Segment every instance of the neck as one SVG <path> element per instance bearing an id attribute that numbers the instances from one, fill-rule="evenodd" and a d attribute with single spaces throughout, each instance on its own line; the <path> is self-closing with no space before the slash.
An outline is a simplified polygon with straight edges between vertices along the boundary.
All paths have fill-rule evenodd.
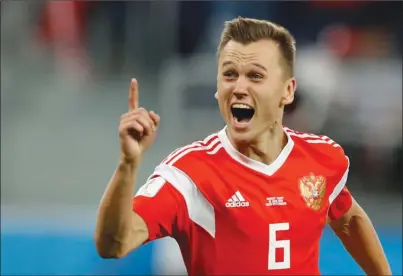
<path id="1" fill-rule="evenodd" d="M 265 164 L 271 164 L 280 154 L 283 149 L 287 143 L 287 137 L 281 125 L 282 124 L 276 124 L 261 134 L 253 141 L 249 143 L 245 143 L 239 144 L 235 143 L 231 137 L 229 138 L 234 147 L 242 154 L 256 161 L 261 162 Z"/>

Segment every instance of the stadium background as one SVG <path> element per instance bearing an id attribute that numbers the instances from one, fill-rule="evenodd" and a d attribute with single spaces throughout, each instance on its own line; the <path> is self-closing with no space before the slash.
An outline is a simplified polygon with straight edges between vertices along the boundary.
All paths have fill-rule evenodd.
<path id="1" fill-rule="evenodd" d="M 98 202 L 117 162 L 119 152 L 117 128 L 120 115 L 127 110 L 127 96 L 130 78 L 135 77 L 139 80 L 141 105 L 157 111 L 163 117 L 158 137 L 145 158 L 139 179 L 142 184 L 162 158 L 177 147 L 203 137 L 223 127 L 214 97 L 216 75 L 215 50 L 224 21 L 239 15 L 274 20 L 289 28 L 296 38 L 298 51 L 296 73 L 298 84 L 298 105 L 286 120 L 287 125 L 298 130 L 326 134 L 342 145 L 351 159 L 351 173 L 347 186 L 372 217 L 395 275 L 402 273 L 402 54 L 402 3 L 396 2 L 351 1 L 347 2 L 306 1 L 300 2 L 87 2 L 1 1 L 1 274 L 62 275 L 180 273 L 184 269 L 176 244 L 168 239 L 149 244 L 121 260 L 102 260 L 97 256 L 92 238 Z M 331 232 L 327 228 L 322 239 L 321 267 L 323 274 L 358 274 L 362 273 Z"/>

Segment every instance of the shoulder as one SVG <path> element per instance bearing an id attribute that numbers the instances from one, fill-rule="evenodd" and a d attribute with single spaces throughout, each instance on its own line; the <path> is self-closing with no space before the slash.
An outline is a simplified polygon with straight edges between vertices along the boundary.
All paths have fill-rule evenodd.
<path id="1" fill-rule="evenodd" d="M 197 184 L 209 174 L 206 170 L 208 167 L 207 163 L 210 158 L 214 158 L 215 153 L 222 147 L 218 132 L 210 135 L 201 140 L 196 141 L 178 148 L 173 151 L 164 158 L 161 163 L 157 165 L 152 173 L 147 180 L 146 185 L 148 184 L 154 187 L 157 192 L 158 190 L 167 183 L 177 189 L 184 197 L 187 201 L 195 195 L 199 193 Z M 151 194 L 155 194 L 154 190 Z"/>
<path id="2" fill-rule="evenodd" d="M 172 152 L 155 168 L 153 174 L 148 178 L 160 177 L 173 186 L 183 195 L 189 195 L 184 197 L 189 199 L 195 195 L 199 195 L 201 190 L 205 187 L 206 180 L 209 180 L 214 173 L 217 162 L 216 156 L 218 156 L 222 147 L 221 141 L 218 132 L 208 136 L 203 139 L 178 148 Z"/>
<path id="3" fill-rule="evenodd" d="M 316 134 L 297 131 L 286 127 L 284 128 L 288 135 L 292 138 L 294 142 L 297 146 L 302 147 L 308 150 L 316 151 L 320 151 L 332 156 L 337 157 L 341 156 L 344 157 L 345 153 L 341 145 L 329 137 L 325 135 Z"/>
<path id="4" fill-rule="evenodd" d="M 297 131 L 286 127 L 284 129 L 294 142 L 295 146 L 299 148 L 308 154 L 314 156 L 317 160 L 331 164 L 338 164 L 344 167 L 349 165 L 349 160 L 342 146 L 328 136 L 316 134 Z"/>
<path id="5" fill-rule="evenodd" d="M 178 188 L 194 190 L 197 187 L 195 183 L 197 179 L 201 179 L 208 175 L 209 165 L 209 161 L 213 159 L 217 153 L 222 147 L 218 132 L 210 135 L 201 140 L 196 141 L 178 148 L 173 151 L 165 158 L 162 161 L 155 169 L 153 173 L 149 178 L 148 181 L 155 177 L 161 177 Z M 187 185 L 187 189 L 183 187 Z"/>
<path id="6" fill-rule="evenodd" d="M 194 162 L 206 160 L 204 159 L 208 158 L 212 158 L 222 147 L 218 132 L 210 135 L 201 140 L 196 141 L 192 143 L 185 145 L 176 149 L 167 156 L 161 163 L 161 164 L 170 166 L 174 166 L 180 168 L 188 166 Z"/>
<path id="7" fill-rule="evenodd" d="M 213 133 L 202 140 L 196 141 L 190 144 L 180 147 L 169 154 L 155 169 L 146 182 L 153 184 L 156 190 L 161 186 L 167 185 L 175 189 L 170 189 L 174 195 L 179 195 L 183 198 L 187 208 L 189 218 L 195 223 L 203 228 L 214 237 L 215 233 L 214 220 L 214 208 L 206 198 L 199 187 L 200 179 L 206 175 L 206 171 L 201 167 L 205 161 L 205 156 L 213 156 L 215 152 L 219 150 L 221 143 L 217 133 Z"/>

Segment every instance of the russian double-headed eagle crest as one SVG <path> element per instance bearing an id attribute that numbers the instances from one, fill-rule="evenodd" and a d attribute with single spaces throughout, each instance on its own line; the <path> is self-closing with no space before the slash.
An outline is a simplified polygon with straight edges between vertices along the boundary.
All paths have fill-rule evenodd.
<path id="1" fill-rule="evenodd" d="M 307 205 L 309 207 L 316 211 L 317 211 L 321 208 L 326 189 L 326 178 L 322 176 L 316 176 L 311 172 L 309 176 L 305 176 L 299 179 L 299 187 L 301 194 Z"/>

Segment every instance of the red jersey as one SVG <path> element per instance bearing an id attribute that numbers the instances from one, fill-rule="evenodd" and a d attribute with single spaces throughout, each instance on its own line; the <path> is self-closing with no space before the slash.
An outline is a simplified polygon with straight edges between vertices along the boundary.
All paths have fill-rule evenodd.
<path id="1" fill-rule="evenodd" d="M 349 168 L 349 161 L 342 148 L 328 137 L 298 132 L 284 128 L 288 138 L 287 144 L 274 162 L 268 165 L 253 160 L 237 152 L 228 139 L 225 129 L 204 139 L 176 150 L 171 154 L 157 167 L 144 186 L 140 188 L 133 200 L 133 208 L 146 222 L 149 232 L 149 238 L 146 242 L 167 236 L 173 237 L 178 243 L 189 275 L 242 275 L 319 274 L 319 242 L 328 218 L 336 219 L 342 216 L 350 207 L 352 203 L 351 195 L 345 186 Z"/>

